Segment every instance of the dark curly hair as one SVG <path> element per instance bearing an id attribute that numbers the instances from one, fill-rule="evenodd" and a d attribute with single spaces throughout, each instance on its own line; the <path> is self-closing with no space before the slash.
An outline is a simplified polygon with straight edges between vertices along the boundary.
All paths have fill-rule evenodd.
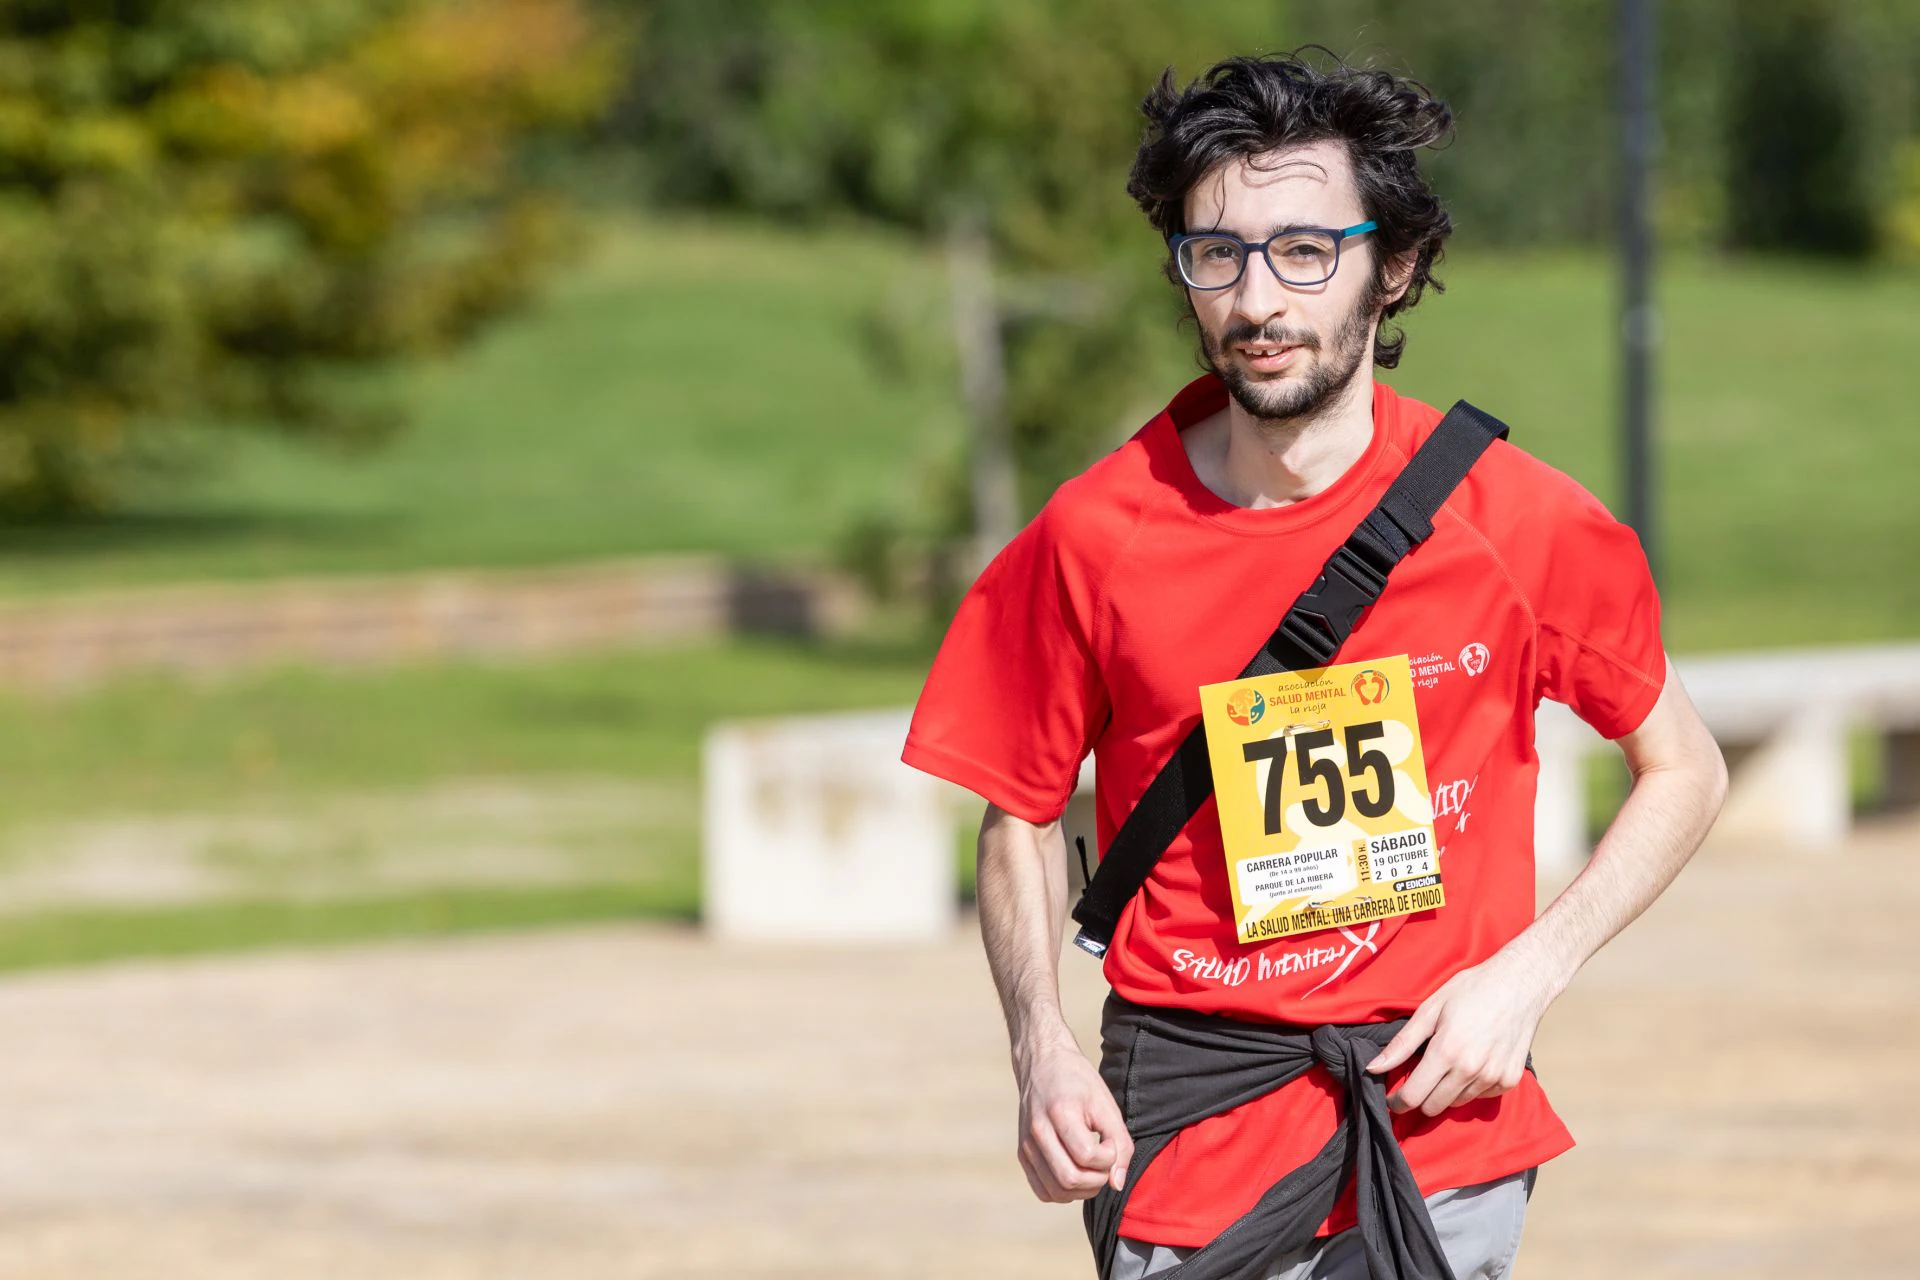
<path id="1" fill-rule="evenodd" d="M 1184 232 L 1184 199 L 1196 184 L 1223 163 L 1325 140 L 1341 142 L 1350 156 L 1365 217 L 1377 223 L 1373 292 L 1384 297 L 1383 273 L 1388 259 L 1417 250 L 1411 283 L 1401 297 L 1385 306 L 1374 349 L 1374 363 L 1386 368 L 1397 366 L 1405 345 L 1405 334 L 1383 323 L 1416 305 L 1426 287 L 1443 290 L 1433 271 L 1452 228 L 1450 218 L 1418 167 L 1415 150 L 1439 145 L 1452 135 L 1452 110 L 1418 83 L 1382 70 L 1347 65 L 1328 51 L 1311 45 L 1294 53 L 1226 58 L 1181 90 L 1169 67 L 1141 105 L 1148 124 L 1126 188 L 1164 238 Z M 1323 53 L 1332 64 L 1323 70 L 1301 56 L 1309 52 Z M 1166 270 L 1176 285 L 1182 283 L 1170 262 Z"/>

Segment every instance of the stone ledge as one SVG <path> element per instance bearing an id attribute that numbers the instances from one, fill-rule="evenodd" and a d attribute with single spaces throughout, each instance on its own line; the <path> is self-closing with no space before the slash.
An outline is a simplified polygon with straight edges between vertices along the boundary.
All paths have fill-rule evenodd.
<path id="1" fill-rule="evenodd" d="M 378 577 L 326 578 L 127 589 L 0 603 L 0 687 L 43 692 L 67 692 L 131 670 L 169 670 L 211 678 L 281 664 L 362 667 L 454 657 L 537 655 L 620 645 L 672 643 L 744 634 L 841 634 L 858 624 L 864 603 L 852 584 L 824 570 L 738 564 L 713 556 L 674 556 L 544 568 L 451 571 Z"/>

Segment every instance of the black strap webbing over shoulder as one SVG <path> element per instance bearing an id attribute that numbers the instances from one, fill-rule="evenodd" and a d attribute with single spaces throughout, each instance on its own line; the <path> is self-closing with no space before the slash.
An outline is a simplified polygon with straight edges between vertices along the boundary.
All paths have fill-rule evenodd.
<path id="1" fill-rule="evenodd" d="M 1506 425 L 1464 401 L 1457 401 L 1370 512 L 1328 560 L 1321 574 L 1290 608 L 1274 633 L 1239 675 L 1241 679 L 1329 665 L 1366 610 L 1379 598 L 1394 567 L 1433 533 L 1433 518 L 1493 439 L 1507 437 Z M 1214 790 L 1204 729 L 1197 722 L 1132 810 L 1102 858 L 1072 914 L 1081 927 L 1074 943 L 1097 957 L 1105 953 L 1123 909 L 1148 878 L 1160 857 Z"/>

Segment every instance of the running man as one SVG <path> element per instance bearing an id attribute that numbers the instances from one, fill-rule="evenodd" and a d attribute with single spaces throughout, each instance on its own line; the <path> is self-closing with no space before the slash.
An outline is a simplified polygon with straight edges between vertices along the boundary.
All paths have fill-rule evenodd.
<path id="1" fill-rule="evenodd" d="M 903 758 L 988 800 L 978 846 L 981 931 L 1007 1020 L 1020 1101 L 1018 1161 L 1042 1201 L 1084 1201 L 1101 1280 L 1304 1277 L 1493 1280 L 1510 1272 L 1535 1169 L 1573 1144 L 1529 1067 L 1536 1025 L 1582 964 L 1656 898 L 1704 838 L 1725 792 L 1725 766 L 1663 652 L 1656 591 L 1637 537 L 1574 481 L 1501 440 L 1485 446 L 1319 678 L 1234 679 L 1428 439 L 1443 415 L 1375 380 L 1372 367 L 1395 368 L 1406 340 L 1391 323 L 1428 289 L 1451 223 L 1416 159 L 1452 131 L 1450 110 L 1417 84 L 1380 71 L 1270 56 L 1224 60 L 1184 90 L 1168 74 L 1150 94 L 1129 190 L 1167 245 L 1167 272 L 1191 309 L 1206 371 L 1123 445 L 1064 486 L 975 582 L 957 612 L 918 703 Z M 1062 1017 L 1056 980 L 1068 899 L 1061 817 L 1087 753 L 1097 761 L 1097 842 L 1102 851 L 1204 713 L 1214 789 L 1122 912 L 1107 951 L 1103 1068 L 1083 1057 Z M 1541 697 L 1563 702 L 1619 747 L 1633 776 L 1632 791 L 1581 874 L 1535 919 L 1533 711 Z"/>

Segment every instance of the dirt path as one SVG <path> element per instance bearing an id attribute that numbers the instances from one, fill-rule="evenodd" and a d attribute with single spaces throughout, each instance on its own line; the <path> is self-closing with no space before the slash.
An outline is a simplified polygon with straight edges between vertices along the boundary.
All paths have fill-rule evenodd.
<path id="1" fill-rule="evenodd" d="M 1010 1158 L 1012 1101 L 997 1013 L 972 934 L 930 949 L 717 950 L 687 931 L 624 928 L 24 977 L 1 984 L 0 1277 L 67 1278 L 720 1277 L 1073 1277 L 1087 1274 L 1075 1212 L 1033 1203 Z M 1920 1034 L 1920 840 L 1912 832 L 1869 836 L 1837 858 L 1705 856 L 1640 926 L 1597 961 L 1551 1015 L 1537 1051 L 1541 1074 L 1583 1145 L 1542 1176 L 1521 1274 L 1564 1280 L 1687 1277 L 1910 1277 L 1920 1273 L 1912 1206 L 1920 1200 L 1920 1110 L 1912 1096 Z M 1096 966 L 1068 956 L 1069 1002 L 1085 1023 L 1098 1005 Z M 1863 875 L 1869 892 L 1841 892 L 1842 876 Z"/>

